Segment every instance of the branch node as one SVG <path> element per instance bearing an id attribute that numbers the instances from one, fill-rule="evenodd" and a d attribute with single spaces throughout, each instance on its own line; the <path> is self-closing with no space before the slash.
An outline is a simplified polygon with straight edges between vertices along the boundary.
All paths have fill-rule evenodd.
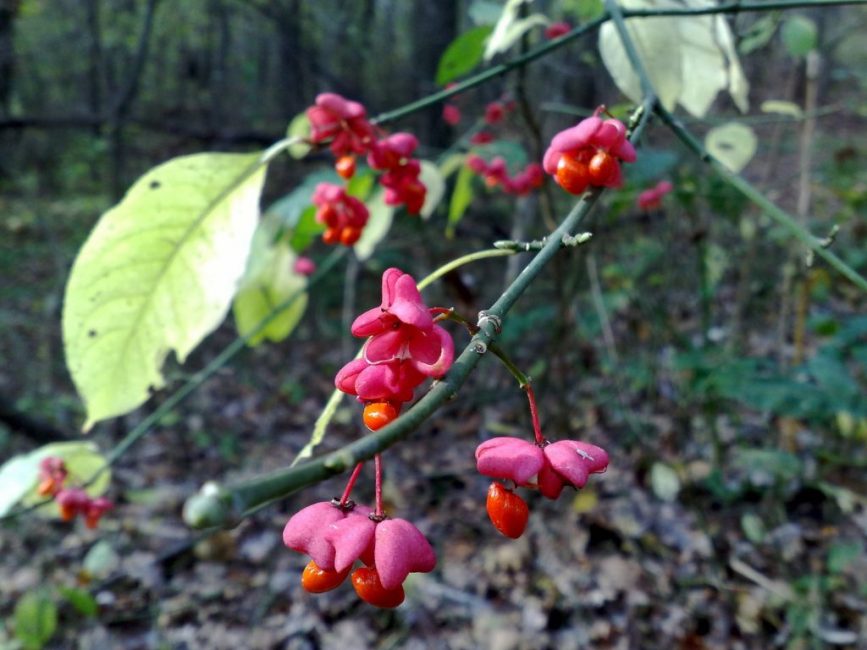
<path id="1" fill-rule="evenodd" d="M 472 347 L 473 352 L 478 353 L 476 354 L 482 355 L 486 353 L 488 348 L 487 344 L 483 341 L 477 341 L 473 343 L 473 349 Z"/>
<path id="2" fill-rule="evenodd" d="M 491 323 L 496 334 L 500 334 L 502 330 L 502 318 L 496 314 L 492 314 L 485 310 L 481 310 L 478 315 L 477 326 L 480 330 L 489 322 Z"/>

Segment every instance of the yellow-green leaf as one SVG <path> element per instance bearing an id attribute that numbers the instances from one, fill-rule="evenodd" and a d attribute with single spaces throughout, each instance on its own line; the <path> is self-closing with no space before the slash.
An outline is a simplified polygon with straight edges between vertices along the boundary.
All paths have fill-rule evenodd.
<path id="1" fill-rule="evenodd" d="M 421 218 L 426 220 L 432 215 L 442 200 L 446 188 L 445 181 L 436 164 L 426 160 L 422 160 L 419 179 L 426 187 L 425 201 L 420 211 Z"/>
<path id="2" fill-rule="evenodd" d="M 460 221 L 473 198 L 472 181 L 475 173 L 465 164 L 458 173 L 450 202 L 446 234 L 449 238 L 453 237 L 456 225 Z"/>
<path id="3" fill-rule="evenodd" d="M 484 50 L 485 41 L 491 33 L 493 28 L 489 25 L 483 25 L 470 30 L 460 35 L 449 44 L 439 61 L 436 76 L 436 84 L 443 85 L 472 70 L 481 60 Z"/>
<path id="4" fill-rule="evenodd" d="M 304 158 L 309 152 L 311 147 L 306 141 L 310 134 L 311 126 L 309 119 L 306 114 L 306 111 L 298 114 L 291 120 L 287 129 L 287 137 L 292 138 L 298 138 L 299 140 L 289 146 L 287 151 L 293 158 L 298 159 Z"/>
<path id="5" fill-rule="evenodd" d="M 266 339 L 277 343 L 289 336 L 303 316 L 307 303 L 306 278 L 293 270 L 297 256 L 287 243 L 274 241 L 273 228 L 263 222 L 255 233 L 246 272 L 233 303 L 233 313 L 239 334 L 243 337 L 249 337 L 247 344 L 254 347 Z M 271 318 L 259 332 L 253 332 L 266 317 Z M 289 304 L 276 313 L 276 308 L 290 300 Z"/>
<path id="6" fill-rule="evenodd" d="M 57 607 L 48 595 L 43 590 L 34 590 L 23 595 L 17 603 L 14 611 L 15 635 L 24 647 L 28 649 L 40 649 L 49 641 L 56 631 L 58 619 Z"/>
<path id="7" fill-rule="evenodd" d="M 377 244 L 387 235 L 392 223 L 395 208 L 386 204 L 384 200 L 384 192 L 381 188 L 366 202 L 370 215 L 369 220 L 363 231 L 361 236 L 354 246 L 355 253 L 359 260 L 364 261 L 371 256 Z"/>
<path id="8" fill-rule="evenodd" d="M 753 130 L 749 127 L 736 122 L 729 122 L 709 130 L 705 138 L 705 146 L 709 153 L 733 173 L 738 173 L 746 166 L 755 154 L 757 147 L 757 138 Z"/>
<path id="9" fill-rule="evenodd" d="M 219 154 L 192 155 L 176 158 L 149 171 L 133 185 L 121 202 L 102 216 L 77 256 L 66 290 L 63 318 L 63 333 L 67 364 L 87 411 L 85 430 L 97 421 L 126 413 L 143 403 L 152 391 L 164 385 L 161 367 L 168 352 L 173 349 L 181 362 L 224 318 L 244 269 L 257 219 L 265 167 L 259 163 L 259 154 Z"/>

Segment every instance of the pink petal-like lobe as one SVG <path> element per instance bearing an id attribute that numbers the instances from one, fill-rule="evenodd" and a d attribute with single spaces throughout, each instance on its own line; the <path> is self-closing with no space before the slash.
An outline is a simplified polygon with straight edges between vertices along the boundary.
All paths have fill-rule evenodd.
<path id="1" fill-rule="evenodd" d="M 334 553 L 333 565 L 335 570 L 339 572 L 348 568 L 365 553 L 367 549 L 373 542 L 376 525 L 366 514 L 353 512 L 341 520 L 330 523 L 324 533 L 324 539 L 332 545 Z"/>
<path id="2" fill-rule="evenodd" d="M 452 338 L 442 327 L 433 326 L 430 332 L 418 330 L 409 341 L 409 352 L 415 368 L 421 373 L 430 377 L 439 378 L 443 376 L 451 366 L 454 355 L 454 344 Z"/>
<path id="3" fill-rule="evenodd" d="M 541 470 L 544 464 L 543 450 L 531 442 L 516 437 L 495 437 L 484 442 L 477 447 L 475 454 L 478 470 L 481 474 L 495 478 L 508 479 L 518 484 L 524 484 Z"/>
<path id="4" fill-rule="evenodd" d="M 607 452 L 599 447 L 579 441 L 569 440 L 562 440 L 544 447 L 544 456 L 553 469 L 565 481 L 578 488 L 584 487 L 590 474 L 604 472 L 608 465 L 609 459 Z"/>
<path id="5" fill-rule="evenodd" d="M 345 514 L 340 508 L 336 507 L 329 502 L 319 502 L 306 507 L 291 517 L 284 528 L 283 535 L 283 542 L 287 547 L 310 556 L 319 567 L 325 570 L 334 570 L 334 550 L 332 546 L 323 536 L 328 525 L 344 519 Z"/>
<path id="6" fill-rule="evenodd" d="M 374 563 L 384 589 L 392 589 L 403 583 L 410 572 L 431 572 L 436 564 L 436 555 L 424 535 L 411 523 L 403 519 L 386 519 L 378 524 L 376 528 L 374 551 Z"/>

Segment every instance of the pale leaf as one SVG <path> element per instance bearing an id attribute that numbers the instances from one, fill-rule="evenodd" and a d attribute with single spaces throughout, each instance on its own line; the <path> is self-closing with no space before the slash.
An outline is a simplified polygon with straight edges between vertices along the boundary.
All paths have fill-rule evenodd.
<path id="1" fill-rule="evenodd" d="M 224 318 L 244 269 L 259 210 L 258 206 L 266 166 L 259 164 L 260 154 L 194 154 L 176 158 L 149 171 L 133 185 L 121 202 L 102 216 L 76 258 L 66 289 L 63 318 L 63 334 L 68 368 L 87 409 L 86 430 L 97 421 L 129 412 L 144 402 L 153 390 L 165 385 L 160 366 L 171 349 L 181 362 Z"/>
<path id="2" fill-rule="evenodd" d="M 384 192 L 381 188 L 366 202 L 370 215 L 368 223 L 364 228 L 361 236 L 354 246 L 355 253 L 359 260 L 363 261 L 369 258 L 380 241 L 386 236 L 390 229 L 395 209 L 394 206 L 387 205 L 384 200 Z"/>
<path id="3" fill-rule="evenodd" d="M 733 173 L 738 173 L 746 166 L 755 154 L 758 142 L 755 133 L 750 127 L 734 122 L 729 122 L 709 131 L 705 138 L 705 146 L 709 153 Z"/>

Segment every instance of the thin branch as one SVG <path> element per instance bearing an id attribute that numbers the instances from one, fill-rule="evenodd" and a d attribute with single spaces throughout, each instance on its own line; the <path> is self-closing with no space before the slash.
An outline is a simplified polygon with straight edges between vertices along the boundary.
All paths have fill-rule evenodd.
<path id="1" fill-rule="evenodd" d="M 388 425 L 338 450 L 298 466 L 273 472 L 224 487 L 210 483 L 185 503 L 184 520 L 194 528 L 234 525 L 249 511 L 347 470 L 363 460 L 369 459 L 404 438 L 447 401 L 453 398 L 497 337 L 500 323 L 518 299 L 560 250 L 562 238 L 571 234 L 595 204 L 603 190 L 596 188 L 583 195 L 545 245 L 487 312 L 488 317 L 481 322 L 479 331 L 462 351 L 443 380 L 434 383 L 429 392 L 401 417 Z M 656 99 L 652 95 L 634 112 L 630 138 L 633 142 L 638 139 L 652 112 Z"/>
<path id="2" fill-rule="evenodd" d="M 684 126 L 681 122 L 658 102 L 654 110 L 661 119 L 685 145 L 695 153 L 720 176 L 752 202 L 764 210 L 769 216 L 787 229 L 817 255 L 823 258 L 835 269 L 861 289 L 867 291 L 867 280 L 835 254 L 822 245 L 822 240 L 816 237 L 799 224 L 796 219 L 774 203 L 738 174 L 732 172 L 709 153 L 704 147 Z M 634 70 L 640 79 L 642 88 L 653 93 L 653 86 L 623 20 L 627 12 L 622 12 L 615 0 L 605 0 L 605 5 L 619 34 L 628 58 Z"/>

